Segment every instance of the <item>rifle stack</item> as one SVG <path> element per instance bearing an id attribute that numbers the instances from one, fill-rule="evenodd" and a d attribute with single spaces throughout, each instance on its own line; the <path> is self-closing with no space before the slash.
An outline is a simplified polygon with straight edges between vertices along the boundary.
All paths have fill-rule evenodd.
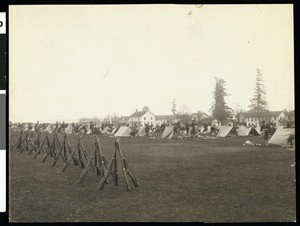
<path id="1" fill-rule="evenodd" d="M 116 137 L 114 152 L 110 162 L 108 162 L 103 153 L 100 146 L 100 142 L 97 136 L 94 134 L 94 149 L 92 155 L 89 156 L 81 140 L 81 136 L 77 134 L 77 144 L 74 150 L 71 146 L 67 134 L 64 133 L 61 142 L 57 132 L 54 132 L 52 142 L 50 139 L 47 132 L 42 139 L 43 133 L 39 132 L 27 131 L 24 133 L 22 129 L 19 136 L 15 142 L 12 137 L 14 136 L 10 135 L 10 150 L 17 150 L 21 153 L 28 150 L 28 155 L 33 155 L 34 159 L 36 159 L 38 155 L 44 154 L 42 161 L 44 164 L 49 156 L 53 158 L 52 166 L 55 166 L 60 158 L 63 164 L 61 172 L 65 172 L 72 161 L 75 166 L 79 166 L 84 170 L 79 177 L 77 183 L 82 183 L 88 172 L 91 170 L 96 173 L 96 175 L 101 177 L 98 189 L 103 190 L 105 185 L 109 183 L 109 179 L 110 175 L 116 187 L 119 185 L 119 175 L 118 170 L 121 170 L 122 174 L 123 174 L 127 190 L 130 192 L 129 177 L 135 187 L 141 186 L 138 181 L 124 156 L 120 146 L 120 139 Z"/>

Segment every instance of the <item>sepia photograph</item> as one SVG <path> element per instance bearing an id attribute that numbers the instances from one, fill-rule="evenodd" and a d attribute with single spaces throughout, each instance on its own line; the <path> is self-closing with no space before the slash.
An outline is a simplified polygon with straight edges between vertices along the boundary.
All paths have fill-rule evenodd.
<path id="1" fill-rule="evenodd" d="M 9 222 L 203 222 L 207 223 L 256 222 L 296 222 L 296 187 L 294 79 L 294 47 L 293 4 L 234 4 L 230 5 L 212 4 L 129 4 L 125 5 L 10 5 L 8 14 L 9 74 L 9 115 L 8 150 Z"/>

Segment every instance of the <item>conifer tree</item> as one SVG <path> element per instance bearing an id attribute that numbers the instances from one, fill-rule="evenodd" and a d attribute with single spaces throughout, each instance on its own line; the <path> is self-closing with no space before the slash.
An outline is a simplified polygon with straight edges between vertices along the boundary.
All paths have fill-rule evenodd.
<path id="1" fill-rule="evenodd" d="M 225 83 L 226 83 L 222 78 L 220 79 L 215 77 L 215 88 L 213 92 L 212 91 L 214 101 L 213 102 L 211 105 L 210 111 L 211 111 L 213 116 L 217 119 L 219 120 L 230 119 L 233 117 L 233 110 L 227 106 L 226 102 L 225 101 L 225 97 L 230 95 L 226 92 Z"/>
<path id="2" fill-rule="evenodd" d="M 255 112 L 258 113 L 262 112 L 267 111 L 268 105 L 268 104 L 265 98 L 266 92 L 264 88 L 262 74 L 261 74 L 259 69 L 257 69 L 258 75 L 257 73 L 256 80 L 254 94 L 253 98 L 250 100 L 251 104 L 249 106 L 251 112 Z"/>

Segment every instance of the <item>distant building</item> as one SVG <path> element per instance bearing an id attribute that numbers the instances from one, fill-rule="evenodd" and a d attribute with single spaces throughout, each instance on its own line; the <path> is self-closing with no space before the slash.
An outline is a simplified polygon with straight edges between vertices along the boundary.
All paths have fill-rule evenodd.
<path id="1" fill-rule="evenodd" d="M 200 120 L 200 124 L 205 124 L 210 126 L 214 126 L 219 128 L 221 126 L 221 122 L 219 120 L 212 117 L 208 117 L 204 118 Z"/>
<path id="2" fill-rule="evenodd" d="M 156 123 L 155 119 L 155 115 L 148 110 L 144 111 L 138 111 L 136 108 L 136 111 L 130 116 L 129 121 L 132 124 L 136 123 L 144 126 L 144 125 L 148 123 L 150 125 L 155 125 Z"/>
<path id="3" fill-rule="evenodd" d="M 208 118 L 204 118 L 200 120 L 200 124 L 204 124 L 211 125 L 214 120 L 214 118 L 212 117 L 206 117 Z"/>
<path id="4" fill-rule="evenodd" d="M 156 118 L 156 124 L 161 125 L 163 123 L 167 124 L 177 122 L 178 120 L 175 115 L 157 115 Z"/>
<path id="5" fill-rule="evenodd" d="M 238 121 L 235 119 L 223 119 L 225 120 L 221 120 L 220 123 L 222 125 L 233 125 Z"/>
<path id="6" fill-rule="evenodd" d="M 193 113 L 191 116 L 191 120 L 194 120 L 195 122 L 199 122 L 204 118 L 209 118 L 209 114 L 208 116 L 206 113 L 199 111 L 197 113 Z"/>
<path id="7" fill-rule="evenodd" d="M 258 112 L 260 113 L 254 112 L 242 112 L 237 115 L 237 119 L 239 123 L 242 123 L 248 125 L 246 126 L 254 125 L 258 125 L 263 121 L 276 123 L 277 126 L 281 126 L 283 125 L 283 121 L 288 119 L 288 115 L 286 111 L 268 111 L 264 112 Z"/>

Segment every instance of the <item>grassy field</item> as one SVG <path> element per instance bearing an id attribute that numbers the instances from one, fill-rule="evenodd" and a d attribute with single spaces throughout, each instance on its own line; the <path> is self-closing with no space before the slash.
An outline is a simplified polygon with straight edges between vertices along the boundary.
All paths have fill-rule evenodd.
<path id="1" fill-rule="evenodd" d="M 142 186 L 136 188 L 131 184 L 132 190 L 128 193 L 120 170 L 120 183 L 118 187 L 111 183 L 105 186 L 104 191 L 96 189 L 101 177 L 90 171 L 82 184 L 76 184 L 77 180 L 82 171 L 80 167 L 72 165 L 68 167 L 65 173 L 61 173 L 62 163 L 60 159 L 55 167 L 51 166 L 53 159 L 49 157 L 45 163 L 41 162 L 42 154 L 35 159 L 26 152 L 21 153 L 15 150 L 10 150 L 9 157 L 9 210 L 10 222 L 102 222 L 153 221 L 158 222 L 173 221 L 230 222 L 281 222 L 294 221 L 296 213 L 295 188 L 295 167 L 290 167 L 294 162 L 294 152 L 280 147 L 248 146 L 241 145 L 247 140 L 259 143 L 264 143 L 261 137 L 237 138 L 220 138 L 213 140 L 196 139 L 192 140 L 156 140 L 137 137 L 138 138 L 122 138 L 120 142 L 125 157 Z M 99 136 L 102 150 L 108 160 L 112 158 L 114 147 L 114 138 Z M 92 153 L 94 146 L 93 138 L 86 135 L 81 139 L 88 152 Z M 69 139 L 72 147 L 76 146 L 76 137 L 72 135 Z M 19 135 L 14 134 L 15 140 Z"/>

